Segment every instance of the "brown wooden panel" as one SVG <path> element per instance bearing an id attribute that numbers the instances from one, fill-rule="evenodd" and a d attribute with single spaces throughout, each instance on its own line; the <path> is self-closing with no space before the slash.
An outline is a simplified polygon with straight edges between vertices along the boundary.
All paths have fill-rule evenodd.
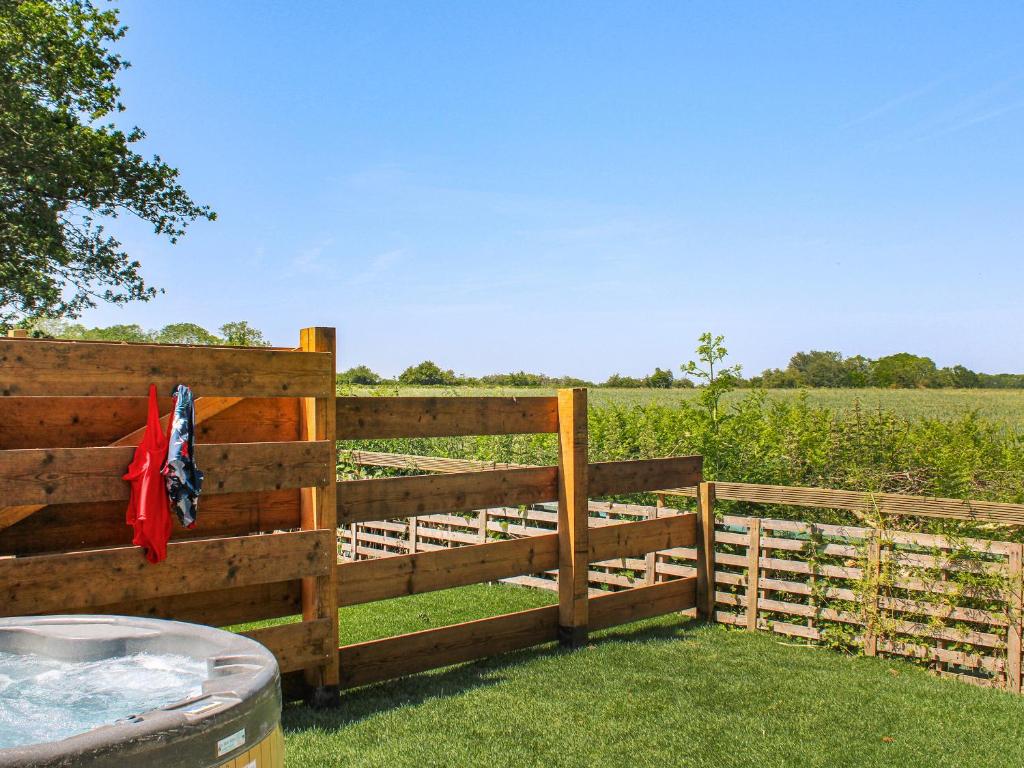
<path id="1" fill-rule="evenodd" d="M 301 612 L 300 582 L 296 580 L 228 589 L 214 590 L 128 601 L 103 606 L 59 609 L 54 613 L 95 613 L 163 618 L 222 627 L 295 615 Z"/>
<path id="2" fill-rule="evenodd" d="M 143 600 L 191 592 L 284 581 L 312 574 L 323 574 L 336 563 L 336 541 L 331 531 L 303 531 L 298 532 L 170 543 L 166 562 L 154 565 L 146 561 L 140 548 L 133 547 L 21 558 L 0 559 L 0 614 L 15 615 L 62 612 L 70 609 L 101 606 L 128 600 Z"/>
<path id="3" fill-rule="evenodd" d="M 18 523 L 0 531 L 0 555 L 22 555 L 131 545 L 132 528 L 125 524 L 126 501 L 79 504 L 64 504 L 47 506 Z M 172 530 L 172 540 L 186 540 L 219 536 L 237 536 L 253 533 L 300 528 L 298 489 L 277 491 L 241 493 L 204 496 L 200 498 L 197 524 L 192 530 L 175 524 Z"/>
<path id="4" fill-rule="evenodd" d="M 856 513 L 869 514 L 880 513 L 894 515 L 989 521 L 1009 525 L 1024 525 L 1024 504 L 999 503 L 987 501 L 852 491 L 810 487 L 780 486 L 740 483 L 715 482 L 716 494 L 719 499 L 745 501 L 764 504 L 851 510 Z M 673 491 L 673 495 L 692 496 L 696 489 L 680 488 Z"/>
<path id="5" fill-rule="evenodd" d="M 327 619 L 289 623 L 239 633 L 255 640 L 263 645 L 276 656 L 281 674 L 297 670 L 320 665 L 338 650 L 331 647 L 331 621 Z"/>
<path id="6" fill-rule="evenodd" d="M 651 552 L 679 547 L 690 547 L 696 545 L 696 515 L 691 513 L 663 517 L 644 521 L 630 522 L 592 528 L 589 533 L 590 539 L 590 563 L 626 557 L 633 557 Z"/>
<path id="7" fill-rule="evenodd" d="M 115 444 L 137 444 L 147 417 L 147 397 L 10 397 L 0 399 L 0 449 L 97 447 Z M 200 443 L 279 442 L 299 439 L 298 398 L 248 398 L 236 401 L 229 407 L 204 418 L 205 403 L 215 400 L 219 409 L 221 402 L 232 398 L 199 398 L 196 402 L 196 441 Z M 161 397 L 160 412 L 166 416 L 171 408 L 171 397 Z"/>
<path id="8" fill-rule="evenodd" d="M 338 525 L 358 522 L 443 512 L 467 511 L 494 506 L 511 506 L 555 500 L 557 496 L 557 467 L 538 467 L 522 469 L 501 470 L 363 480 L 339 482 L 337 486 Z"/>
<path id="9" fill-rule="evenodd" d="M 541 536 L 368 560 L 340 563 L 337 568 L 339 606 L 352 605 L 395 597 L 427 592 L 544 571 L 558 566 L 558 534 L 546 534 Z"/>
<path id="10" fill-rule="evenodd" d="M 687 456 L 656 459 L 592 463 L 589 467 L 589 496 L 594 497 L 656 490 L 677 485 L 689 485 L 699 483 L 701 479 L 702 463 L 702 456 Z"/>
<path id="11" fill-rule="evenodd" d="M 589 624 L 591 631 L 672 612 L 694 608 L 696 604 L 696 577 L 687 577 L 650 586 L 637 587 L 617 592 L 608 593 L 590 599 L 589 616 Z"/>
<path id="12" fill-rule="evenodd" d="M 342 686 L 348 688 L 406 675 L 470 660 L 491 656 L 555 640 L 557 635 L 558 606 L 546 607 L 378 640 L 344 646 L 339 651 Z"/>
<path id="13" fill-rule="evenodd" d="M 402 437 L 424 437 L 542 433 L 556 432 L 558 423 L 556 399 L 552 397 L 343 397 L 336 401 L 338 439 L 378 439 Z"/>
<path id="14" fill-rule="evenodd" d="M 129 446 L 114 447 L 35 449 L 0 451 L 0 497 L 8 506 L 122 500 L 128 500 L 130 485 L 121 478 L 132 459 L 135 448 Z M 204 444 L 196 446 L 196 460 L 206 475 L 203 487 L 203 494 L 214 494 L 325 485 L 333 478 L 334 446 L 330 441 L 282 443 L 252 443 Z M 0 510 L 0 522 L 5 511 Z"/>
<path id="15" fill-rule="evenodd" d="M 178 383 L 188 383 L 196 396 L 212 395 L 262 397 L 324 397 L 332 394 L 336 384 L 331 358 L 329 354 L 280 351 L 266 349 L 94 343 L 85 342 L 0 339 L 0 396 L 146 396 L 151 383 L 161 392 L 170 392 Z"/>

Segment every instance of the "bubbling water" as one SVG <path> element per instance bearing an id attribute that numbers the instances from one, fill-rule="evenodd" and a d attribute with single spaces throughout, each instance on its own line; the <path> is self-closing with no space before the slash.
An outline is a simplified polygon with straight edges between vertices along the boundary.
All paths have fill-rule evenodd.
<path id="1" fill-rule="evenodd" d="M 0 652 L 0 748 L 28 745 L 61 739 L 201 693 L 202 684 L 207 678 L 206 660 L 175 654 L 157 654 L 141 653 L 86 662 L 69 662 L 37 655 Z"/>

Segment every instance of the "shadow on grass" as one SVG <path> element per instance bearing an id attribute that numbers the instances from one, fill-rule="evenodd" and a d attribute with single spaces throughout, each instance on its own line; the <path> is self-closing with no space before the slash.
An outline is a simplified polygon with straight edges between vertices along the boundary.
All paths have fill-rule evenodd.
<path id="1" fill-rule="evenodd" d="M 293 733 L 309 729 L 338 730 L 380 713 L 403 707 L 415 706 L 433 699 L 457 696 L 475 689 L 502 684 L 512 670 L 536 661 L 576 653 L 585 653 L 586 649 L 574 651 L 560 647 L 553 642 L 538 646 L 357 688 L 343 693 L 340 706 L 328 709 L 314 709 L 298 702 L 284 706 L 282 724 L 286 732 Z M 683 617 L 676 617 L 667 624 L 662 616 L 659 624 L 628 625 L 599 631 L 590 639 L 590 647 L 616 643 L 655 642 L 681 639 L 707 623 Z"/>

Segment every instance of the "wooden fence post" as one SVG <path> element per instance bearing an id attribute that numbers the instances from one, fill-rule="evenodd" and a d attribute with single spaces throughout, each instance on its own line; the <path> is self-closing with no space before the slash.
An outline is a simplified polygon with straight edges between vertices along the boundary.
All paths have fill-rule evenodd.
<path id="1" fill-rule="evenodd" d="M 697 600 L 698 616 L 709 621 L 714 621 L 715 595 L 715 484 L 711 482 L 701 482 L 698 489 L 697 544 Z"/>
<path id="2" fill-rule="evenodd" d="M 877 635 L 876 626 L 878 622 L 878 601 L 881 572 L 881 532 L 875 528 L 870 534 L 868 544 L 866 569 L 870 580 L 865 591 L 864 600 L 869 601 L 865 608 L 864 652 L 866 656 L 875 656 L 877 652 Z"/>
<path id="3" fill-rule="evenodd" d="M 559 641 L 562 645 L 575 648 L 586 644 L 588 633 L 588 569 L 589 565 L 588 452 L 587 391 L 582 388 L 558 390 L 559 461 L 558 483 L 559 489 L 558 512 L 559 560 L 558 588 L 559 592 Z"/>
<path id="4" fill-rule="evenodd" d="M 408 519 L 408 550 L 410 554 L 415 554 L 417 550 L 418 526 L 417 517 L 413 516 Z"/>
<path id="5" fill-rule="evenodd" d="M 760 543 L 761 529 L 761 518 L 751 517 L 749 525 L 747 595 L 747 628 L 752 631 L 757 629 L 759 593 L 760 563 L 761 547 Z"/>
<path id="6" fill-rule="evenodd" d="M 648 552 L 645 557 L 645 585 L 654 585 L 657 581 L 657 552 Z M 648 519 L 657 519 L 659 510 L 665 506 L 664 494 L 658 494 L 656 497 L 656 505 L 648 514 Z"/>
<path id="7" fill-rule="evenodd" d="M 326 576 L 303 578 L 301 594 L 303 621 L 329 620 L 329 657 L 322 666 L 307 669 L 305 675 L 311 703 L 318 706 L 329 706 L 339 702 L 339 645 L 337 591 L 337 568 L 333 567 Z M 303 440 L 329 440 L 334 445 L 336 432 L 335 373 L 336 345 L 334 329 L 325 327 L 303 328 L 300 335 L 300 348 L 307 352 L 329 352 L 332 358 L 330 396 L 322 398 L 303 398 L 301 424 Z M 301 489 L 301 521 L 303 529 L 330 529 L 337 536 L 336 482 L 335 470 L 332 466 L 326 487 Z M 337 562 L 337 547 L 335 543 L 333 560 Z"/>
<path id="8" fill-rule="evenodd" d="M 1011 582 L 1010 591 L 1007 602 L 1008 612 L 1007 655 L 1006 666 L 1006 689 L 1017 693 L 1021 692 L 1022 635 L 1024 620 L 1024 574 L 1024 545 L 1016 544 L 1009 554 L 1008 575 Z"/>
<path id="9" fill-rule="evenodd" d="M 487 509 L 482 509 L 479 511 L 478 524 L 478 538 L 480 543 L 487 543 L 487 536 L 488 520 L 489 518 Z"/>

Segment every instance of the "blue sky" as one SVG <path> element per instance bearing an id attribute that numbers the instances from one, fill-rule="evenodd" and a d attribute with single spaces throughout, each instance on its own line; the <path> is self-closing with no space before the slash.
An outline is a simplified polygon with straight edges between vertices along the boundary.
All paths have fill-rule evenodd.
<path id="1" fill-rule="evenodd" d="M 218 222 L 198 224 L 173 248 L 126 219 L 115 226 L 151 281 L 168 291 L 149 305 L 96 309 L 82 319 L 91 325 L 134 321 L 150 328 L 186 319 L 211 327 L 246 318 L 279 344 L 291 343 L 303 325 L 337 326 L 341 367 L 364 362 L 389 375 L 426 357 L 466 374 L 524 369 L 602 379 L 612 372 L 639 374 L 686 360 L 703 329 L 725 334 L 733 356 L 749 374 L 784 364 L 795 350 L 817 348 L 876 356 L 906 350 L 987 371 L 1024 371 L 1024 279 L 1024 5 L 1017 3 L 449 3 L 433 2 L 215 3 L 123 3 L 122 19 L 131 28 L 119 48 L 134 63 L 123 79 L 126 121 L 148 131 L 146 147 L 180 168 L 188 191 L 219 212 Z"/>

